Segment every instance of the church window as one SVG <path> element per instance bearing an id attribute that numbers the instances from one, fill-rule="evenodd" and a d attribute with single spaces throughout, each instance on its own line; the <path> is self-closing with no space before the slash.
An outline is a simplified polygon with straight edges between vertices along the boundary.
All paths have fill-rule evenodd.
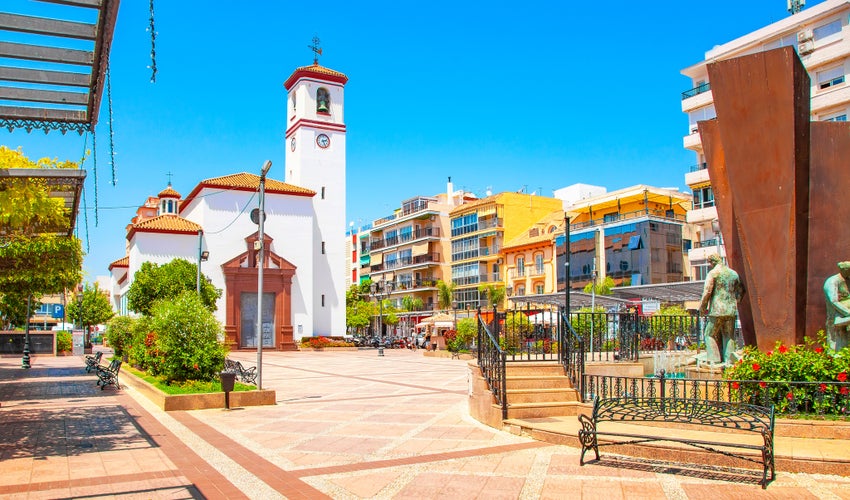
<path id="1" fill-rule="evenodd" d="M 316 109 L 318 113 L 330 114 L 330 95 L 328 90 L 324 87 L 320 87 L 317 91 L 316 95 L 317 107 Z"/>
<path id="2" fill-rule="evenodd" d="M 296 108 L 296 93 L 293 91 L 291 95 L 290 102 L 291 100 L 291 107 L 293 114 L 295 114 L 297 109 Z"/>
<path id="3" fill-rule="evenodd" d="M 321 253 L 324 254 L 325 254 L 325 243 L 323 240 L 321 243 Z"/>
<path id="4" fill-rule="evenodd" d="M 321 188 L 321 199 L 325 199 L 325 188 L 323 185 Z"/>
<path id="5" fill-rule="evenodd" d="M 324 307 L 325 307 L 325 294 L 322 294 L 321 297 L 321 306 Z"/>

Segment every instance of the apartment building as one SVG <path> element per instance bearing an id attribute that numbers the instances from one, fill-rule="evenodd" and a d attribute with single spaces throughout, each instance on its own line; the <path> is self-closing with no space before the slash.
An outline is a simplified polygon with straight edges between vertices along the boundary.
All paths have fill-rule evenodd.
<path id="1" fill-rule="evenodd" d="M 850 89 L 845 81 L 850 62 L 850 29 L 847 24 L 850 13 L 850 0 L 828 0 L 705 52 L 705 60 L 682 70 L 682 74 L 691 79 L 692 88 L 682 93 L 682 111 L 688 115 L 688 133 L 683 140 L 684 148 L 694 152 L 696 162 L 685 175 L 685 181 L 692 193 L 694 207 L 687 213 L 687 221 L 695 226 L 694 243 L 688 253 L 694 279 L 703 279 L 709 268 L 707 257 L 713 253 L 725 254 L 707 166 L 697 125 L 698 121 L 712 119 L 716 117 L 707 67 L 708 63 L 786 46 L 793 46 L 811 77 L 811 119 L 825 121 L 846 121 L 850 107 Z"/>
<path id="2" fill-rule="evenodd" d="M 437 280 L 450 281 L 448 254 L 450 249 L 449 234 L 449 213 L 457 205 L 471 198 L 469 193 L 455 192 L 449 179 L 446 192 L 431 196 L 418 196 L 405 200 L 391 215 L 374 220 L 368 233 L 368 238 L 361 239 L 361 275 L 369 277 L 373 283 L 378 283 L 386 296 L 396 307 L 401 308 L 404 297 L 409 296 L 413 299 L 422 299 L 423 308 L 419 310 L 429 316 L 437 307 Z M 368 256 L 368 267 L 366 263 L 364 256 Z"/>
<path id="3" fill-rule="evenodd" d="M 557 236 L 563 234 L 565 214 L 563 210 L 556 210 L 543 217 L 517 236 L 505 244 L 503 250 L 506 275 L 505 285 L 507 296 L 521 296 L 533 294 L 537 295 L 557 292 L 557 264 L 555 250 L 555 240 Z"/>
<path id="4" fill-rule="evenodd" d="M 536 222 L 555 211 L 562 211 L 563 202 L 559 199 L 520 193 L 504 192 L 455 207 L 450 213 L 451 233 L 451 279 L 455 285 L 455 304 L 457 309 L 475 309 L 481 304 L 479 290 L 480 285 L 505 286 L 503 245 L 526 231 Z"/>
<path id="5" fill-rule="evenodd" d="M 572 289 L 580 289 L 592 280 L 595 271 L 599 282 L 609 275 L 617 285 L 635 285 L 680 282 L 686 279 L 684 253 L 690 246 L 691 230 L 685 220 L 691 204 L 690 196 L 673 189 L 637 185 L 577 201 L 566 209 L 570 217 L 570 246 L 571 252 L 570 279 Z M 560 262 L 564 263 L 562 248 Z"/>

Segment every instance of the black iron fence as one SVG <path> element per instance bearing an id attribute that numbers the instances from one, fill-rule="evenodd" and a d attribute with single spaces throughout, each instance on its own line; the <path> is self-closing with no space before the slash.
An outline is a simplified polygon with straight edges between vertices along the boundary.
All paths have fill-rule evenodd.
<path id="1" fill-rule="evenodd" d="M 581 392 L 584 401 L 590 401 L 597 396 L 601 398 L 651 398 L 694 399 L 773 406 L 778 415 L 811 415 L 850 418 L 850 382 L 819 381 L 767 381 L 678 378 L 662 372 L 656 375 L 641 378 L 584 374 Z"/>
<path id="2" fill-rule="evenodd" d="M 573 387 L 578 389 L 580 394 L 584 394 L 584 375 L 586 355 L 584 339 L 575 331 L 566 316 L 563 309 L 559 309 L 558 320 L 558 326 L 559 334 L 558 336 L 560 349 L 558 351 L 565 373 L 569 378 Z"/>
<path id="3" fill-rule="evenodd" d="M 506 354 L 500 347 L 498 332 L 499 321 L 496 315 L 490 325 L 486 323 L 479 308 L 478 314 L 477 343 L 477 357 L 480 370 L 492 393 L 502 408 L 502 418 L 507 419 L 506 378 Z"/>

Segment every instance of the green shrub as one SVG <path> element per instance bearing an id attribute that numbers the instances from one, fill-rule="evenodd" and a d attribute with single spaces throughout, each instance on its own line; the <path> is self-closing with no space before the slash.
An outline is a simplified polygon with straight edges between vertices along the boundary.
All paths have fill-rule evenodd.
<path id="1" fill-rule="evenodd" d="M 115 316 L 107 322 L 106 338 L 109 345 L 113 348 L 115 355 L 120 357 L 126 354 L 125 350 L 131 341 L 136 320 L 128 316 Z"/>
<path id="2" fill-rule="evenodd" d="M 155 374 L 161 375 L 169 382 L 182 382 L 188 380 L 214 380 L 222 369 L 227 352 L 225 346 L 217 340 L 222 332 L 221 326 L 210 311 L 206 308 L 195 292 L 184 292 L 172 301 L 158 301 L 152 309 L 151 328 L 155 334 L 146 338 L 159 356 L 159 360 L 155 367 Z"/>
<path id="3" fill-rule="evenodd" d="M 780 414 L 793 406 L 810 408 L 818 413 L 848 414 L 847 399 L 850 388 L 846 383 L 850 372 L 850 347 L 846 347 L 837 353 L 828 346 L 822 330 L 814 341 L 806 337 L 803 345 L 787 346 L 778 341 L 773 351 L 763 352 L 752 346 L 745 347 L 743 358 L 733 366 L 725 369 L 724 378 L 732 381 L 731 388 L 739 392 L 743 398 L 757 404 L 773 403 Z M 776 382 L 823 382 L 809 385 L 774 383 Z"/>
<path id="4" fill-rule="evenodd" d="M 72 350 L 72 336 L 70 332 L 66 331 L 56 331 L 56 348 L 57 352 L 68 352 Z"/>
<path id="5" fill-rule="evenodd" d="M 477 336 L 477 324 L 475 318 L 467 318 L 457 321 L 457 330 L 453 338 L 449 340 L 448 336 L 446 337 L 447 345 L 447 349 L 453 352 L 456 352 L 467 349 L 472 341 Z"/>
<path id="6" fill-rule="evenodd" d="M 153 374 L 158 373 L 158 366 L 160 359 L 159 354 L 155 346 L 155 334 L 152 330 L 151 322 L 151 318 L 143 316 L 135 320 L 132 327 L 129 344 L 125 344 L 124 351 L 128 358 L 129 363 Z"/>

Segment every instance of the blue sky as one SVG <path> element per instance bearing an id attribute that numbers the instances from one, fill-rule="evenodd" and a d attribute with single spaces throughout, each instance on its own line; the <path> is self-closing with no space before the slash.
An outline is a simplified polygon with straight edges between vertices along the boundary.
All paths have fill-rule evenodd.
<path id="1" fill-rule="evenodd" d="M 92 156 L 87 159 L 86 220 L 79 218 L 87 281 L 108 273 L 107 264 L 124 255 L 126 225 L 144 199 L 164 189 L 171 171 L 173 187 L 185 196 L 202 179 L 243 171 L 258 172 L 265 159 L 273 160 L 270 177 L 284 179 L 285 80 L 296 67 L 312 63 L 311 38 L 317 33 L 325 51 L 319 63 L 346 74 L 347 176 L 347 219 L 360 226 L 389 213 L 406 198 L 443 192 L 449 175 L 456 186 L 479 194 L 526 189 L 551 197 L 553 190 L 577 182 L 602 185 L 612 190 L 640 183 L 685 189 L 684 174 L 696 158 L 681 147 L 688 119 L 681 111 L 681 93 L 692 85 L 679 71 L 702 60 L 707 50 L 788 16 L 784 0 L 749 0 L 745 2 L 487 2 L 405 2 L 156 1 L 156 83 L 151 83 L 148 1 L 123 0 L 111 54 L 116 186 L 111 185 L 106 99 L 97 129 L 97 224 Z M 92 144 L 79 135 L 0 130 L 0 144 L 22 149 L 32 159 L 47 156 L 75 160 Z M 22 0 L 10 0 L 0 9 L 14 12 Z"/>

